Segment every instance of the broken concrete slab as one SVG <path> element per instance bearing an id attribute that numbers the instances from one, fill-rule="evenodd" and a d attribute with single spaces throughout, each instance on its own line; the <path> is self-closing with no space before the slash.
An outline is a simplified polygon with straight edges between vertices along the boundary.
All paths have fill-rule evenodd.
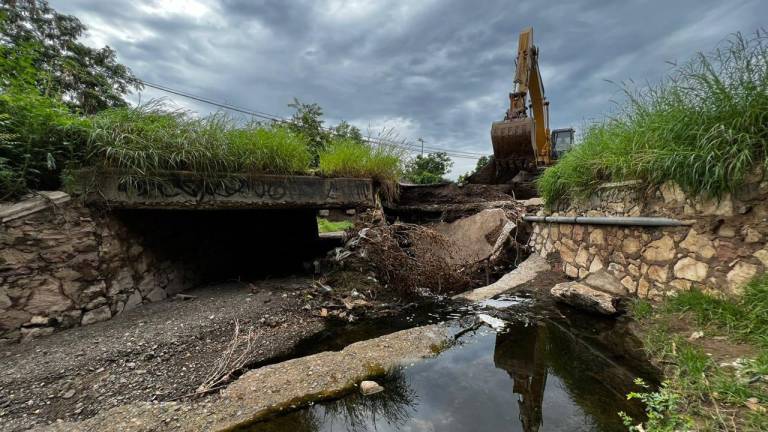
<path id="1" fill-rule="evenodd" d="M 454 248 L 453 252 L 440 249 L 436 249 L 436 253 L 444 255 L 449 264 L 458 265 L 475 263 L 489 258 L 503 248 L 504 243 L 516 226 L 507 216 L 503 209 L 497 208 L 483 210 L 476 214 L 448 223 L 439 223 L 434 226 L 435 231 L 445 236 Z"/>
<path id="2" fill-rule="evenodd" d="M 47 209 L 53 205 L 65 203 L 70 200 L 70 196 L 66 193 L 61 191 L 40 191 L 35 194 L 27 197 L 18 202 L 0 203 L 0 223 L 4 223 Z"/>
<path id="3" fill-rule="evenodd" d="M 581 282 L 591 287 L 615 296 L 624 296 L 628 295 L 627 290 L 617 278 L 603 270 L 599 270 L 599 271 L 592 273 Z"/>
<path id="4" fill-rule="evenodd" d="M 551 270 L 549 263 L 543 258 L 537 254 L 533 254 L 511 271 L 492 284 L 463 293 L 457 295 L 452 298 L 456 299 L 473 301 L 480 301 L 489 299 L 497 295 L 513 289 L 531 281 L 540 273 Z"/>
<path id="5" fill-rule="evenodd" d="M 613 315 L 621 311 L 619 307 L 621 300 L 619 297 L 600 291 L 582 283 L 575 281 L 571 281 L 558 284 L 551 288 L 550 293 L 556 300 L 586 311 L 606 315 Z"/>
<path id="6" fill-rule="evenodd" d="M 74 423 L 59 422 L 36 430 L 51 431 L 89 431 L 98 430 L 103 432 L 174 431 L 216 431 L 231 430 L 292 405 L 299 405 L 331 398 L 355 389 L 356 385 L 370 376 L 425 358 L 436 355 L 449 339 L 449 329 L 442 325 L 431 325 L 406 330 L 349 345 L 341 351 L 321 353 L 262 367 L 246 373 L 217 396 L 206 402 L 183 402 L 135 403 L 114 408 L 83 421 Z"/>

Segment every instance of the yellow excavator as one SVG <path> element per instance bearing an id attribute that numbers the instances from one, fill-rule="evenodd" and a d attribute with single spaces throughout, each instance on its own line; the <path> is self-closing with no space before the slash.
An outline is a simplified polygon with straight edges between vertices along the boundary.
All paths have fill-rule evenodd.
<path id="1" fill-rule="evenodd" d="M 526 189 L 532 187 L 532 180 L 546 167 L 553 164 L 556 159 L 574 144 L 574 132 L 573 128 L 549 130 L 549 103 L 546 99 L 538 63 L 538 49 L 533 43 L 533 29 L 529 27 L 520 33 L 515 78 L 515 91 L 509 94 L 510 106 L 503 120 L 494 122 L 491 129 L 494 157 L 488 164 L 469 178 L 469 183 L 492 184 L 500 184 L 509 183 L 513 185 L 513 192 L 518 185 L 522 195 L 531 195 Z"/>

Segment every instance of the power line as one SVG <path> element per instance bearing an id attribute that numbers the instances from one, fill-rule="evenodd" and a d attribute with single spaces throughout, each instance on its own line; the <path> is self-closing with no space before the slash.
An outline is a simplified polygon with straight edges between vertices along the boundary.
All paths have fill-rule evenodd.
<path id="1" fill-rule="evenodd" d="M 193 100 L 236 112 L 267 120 L 285 124 L 294 124 L 292 120 L 286 119 L 276 115 L 242 107 L 226 103 L 218 102 L 208 98 L 192 94 L 184 91 L 153 83 L 144 80 L 136 79 L 145 86 L 158 90 Z M 419 152 L 419 149 L 406 141 L 400 143 L 393 141 L 380 138 L 365 137 L 362 139 L 370 144 L 395 146 L 415 153 Z M 443 152 L 452 157 L 459 158 L 474 159 L 478 159 L 484 155 L 476 153 L 443 149 L 435 147 L 423 146 L 423 140 L 419 139 L 421 142 L 421 154 L 424 149 L 439 152 Z M 321 127 L 321 129 L 333 133 L 337 133 L 331 128 Z"/>

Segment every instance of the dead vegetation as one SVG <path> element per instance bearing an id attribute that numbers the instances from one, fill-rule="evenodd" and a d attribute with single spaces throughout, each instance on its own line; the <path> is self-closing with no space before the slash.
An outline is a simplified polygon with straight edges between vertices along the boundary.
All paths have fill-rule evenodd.
<path id="1" fill-rule="evenodd" d="M 370 212 L 349 233 L 351 237 L 344 247 L 335 249 L 328 255 L 331 270 L 324 281 L 335 288 L 345 285 L 360 291 L 362 286 L 371 299 L 381 294 L 403 298 L 427 295 L 450 295 L 488 283 L 514 265 L 514 258 L 522 250 L 510 230 L 497 229 L 492 234 L 496 236 L 489 242 L 492 246 L 501 236 L 499 253 L 495 253 L 492 258 L 476 261 L 463 257 L 464 251 L 450 238 L 429 226 L 398 222 L 388 225 L 382 216 Z M 519 216 L 519 211 L 511 210 L 508 214 L 515 221 Z M 349 274 L 359 275 L 355 280 L 349 281 Z"/>
<path id="2" fill-rule="evenodd" d="M 230 382 L 234 374 L 242 370 L 248 362 L 252 360 L 258 347 L 256 335 L 251 327 L 242 333 L 239 321 L 235 319 L 233 334 L 231 341 L 214 364 L 210 372 L 203 382 L 194 392 L 198 395 L 202 395 L 218 389 Z"/>

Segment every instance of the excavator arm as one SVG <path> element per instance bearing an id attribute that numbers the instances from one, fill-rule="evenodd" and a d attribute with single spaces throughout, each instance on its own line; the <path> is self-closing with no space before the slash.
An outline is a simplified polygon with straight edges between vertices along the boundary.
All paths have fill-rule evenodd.
<path id="1" fill-rule="evenodd" d="M 517 67 L 515 75 L 515 91 L 509 94 L 510 106 L 503 121 L 493 123 L 491 132 L 495 159 L 522 170 L 552 164 L 552 148 L 548 120 L 548 102 L 545 97 L 538 62 L 538 50 L 533 44 L 533 29 L 529 27 L 520 33 L 518 44 Z"/>

